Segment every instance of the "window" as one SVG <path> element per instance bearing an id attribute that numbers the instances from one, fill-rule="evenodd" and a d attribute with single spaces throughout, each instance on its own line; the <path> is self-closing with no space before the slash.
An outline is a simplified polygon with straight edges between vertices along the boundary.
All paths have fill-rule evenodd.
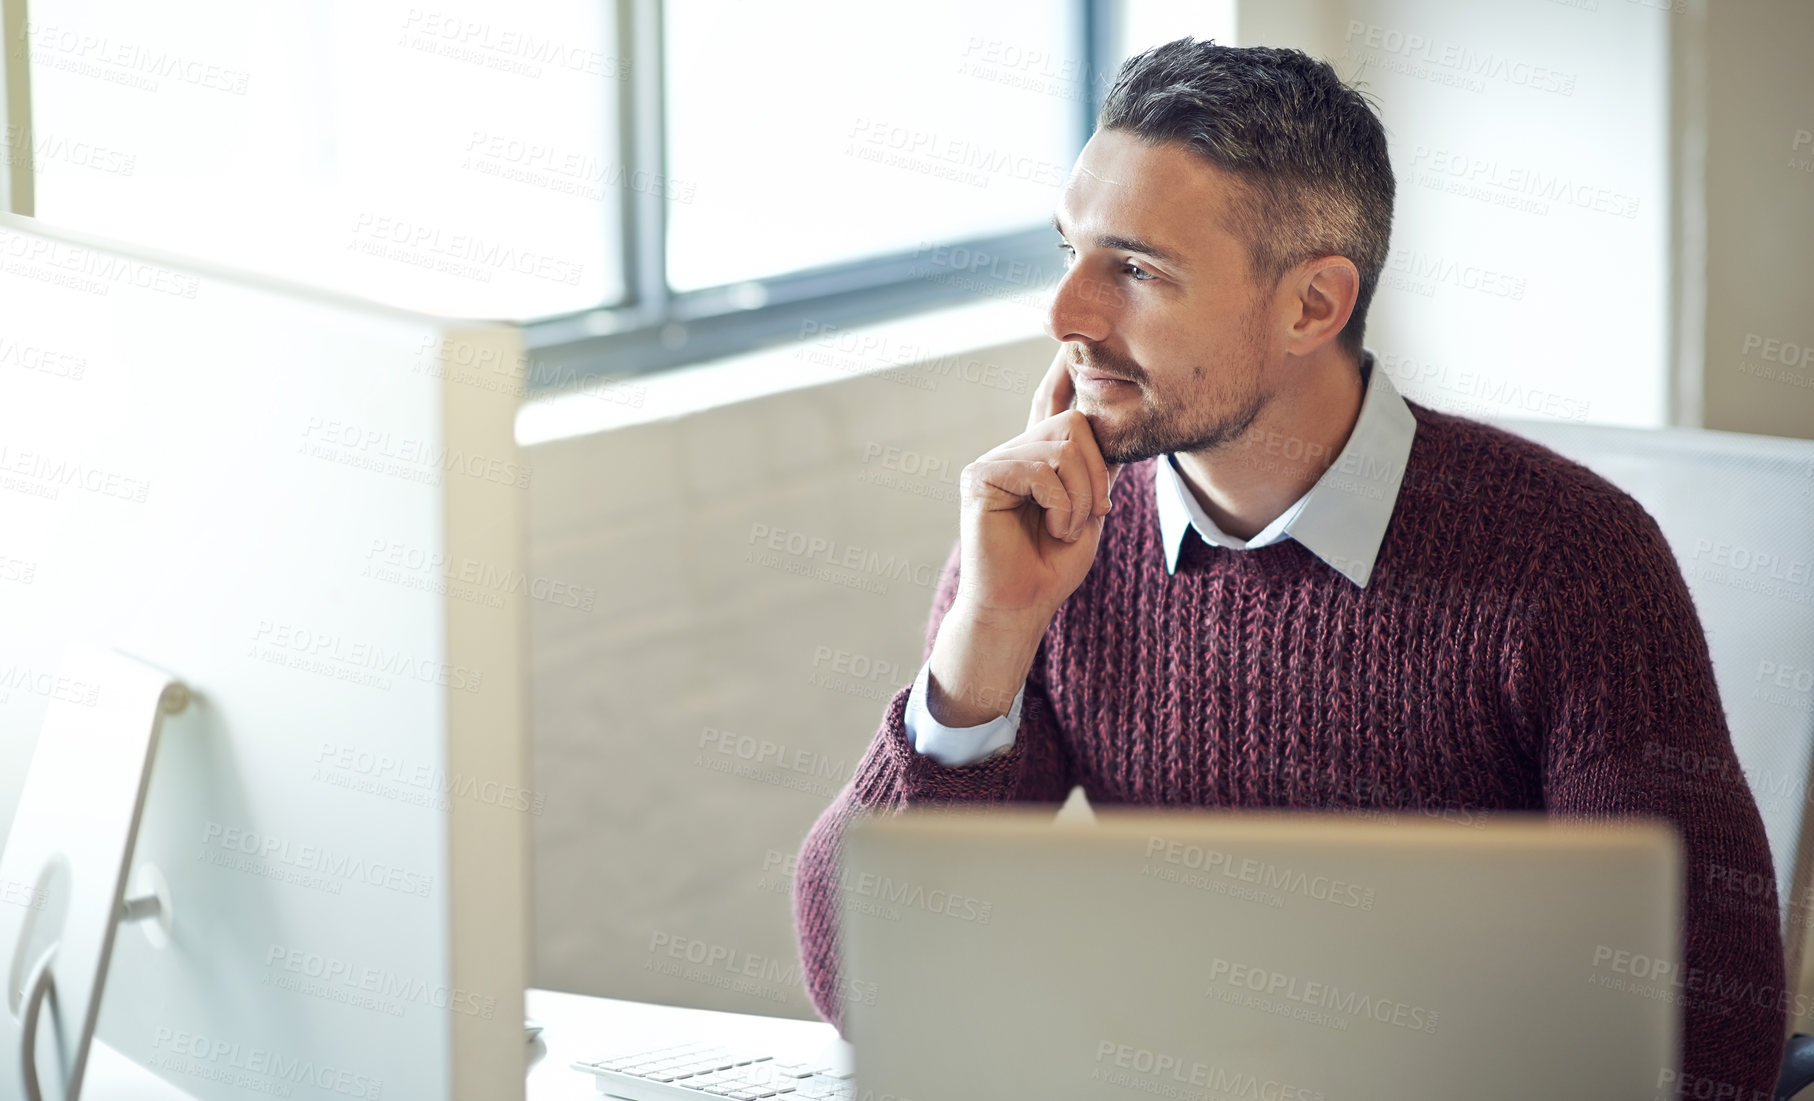
<path id="1" fill-rule="evenodd" d="M 670 204 L 667 266 L 669 286 L 679 292 L 766 278 L 940 242 L 973 238 L 1046 221 L 1081 141 L 1082 112 L 1073 106 L 1086 90 L 1075 21 L 1053 20 L 1049 0 L 980 4 L 959 0 L 931 0 L 908 7 L 813 0 L 752 4 L 739 0 L 667 0 L 665 54 L 668 161 L 676 178 L 698 185 L 697 201 Z"/>
<path id="2" fill-rule="evenodd" d="M 421 310 L 529 321 L 539 385 L 645 370 L 799 336 L 803 324 L 851 324 L 999 289 L 979 285 L 978 264 L 1034 273 L 1006 291 L 1034 298 L 1059 272 L 1046 223 L 1104 86 L 1097 58 L 1117 29 L 1110 0 L 940 0 L 901 9 L 811 0 L 617 0 L 612 5 L 578 0 L 269 0 L 252 6 L 220 0 L 34 0 L 23 43 L 31 62 L 35 214 L 50 223 Z"/>
<path id="3" fill-rule="evenodd" d="M 433 312 L 522 319 L 594 308 L 623 299 L 620 222 L 611 199 L 619 185 L 616 128 L 619 92 L 628 76 L 607 6 L 565 0 L 518 0 L 507 7 L 478 0 L 266 0 L 254 5 L 215 0 L 32 0 L 26 37 L 31 63 L 37 215 L 48 222 Z"/>
<path id="4" fill-rule="evenodd" d="M 1011 297 L 1037 308 L 1061 269 L 1045 222 L 1112 74 L 1125 55 L 1185 33 L 1235 42 L 1235 0 L 930 0 L 910 7 L 808 0 L 322 0 L 32 0 L 29 24 L 7 54 L 30 59 L 32 133 L 7 132 L 9 162 L 30 151 L 38 217 L 73 228 L 428 311 L 529 321 L 533 387 L 657 369 L 980 295 Z M 1369 341 L 1408 396 L 1460 412 L 1660 423 L 1667 407 L 1668 198 L 1665 27 L 1643 6 L 1592 12 L 1569 4 L 1500 19 L 1491 9 L 1383 22 L 1306 20 L 1291 10 L 1247 4 L 1241 34 L 1325 56 L 1382 105 L 1400 184 L 1391 260 L 1370 318 Z M 1444 45 L 1435 70 L 1400 55 L 1405 35 Z M 1513 329 L 1541 338 L 1477 349 L 1471 333 Z M 1609 255 L 1625 263 L 1613 300 L 1597 282 Z M 1455 69 L 1462 53 L 1494 79 Z"/>
<path id="5" fill-rule="evenodd" d="M 941 0 L 908 8 L 793 0 L 755 5 L 729 0 L 631 0 L 621 10 L 620 39 L 637 42 L 636 56 L 661 58 L 660 81 L 647 68 L 632 86 L 631 116 L 639 122 L 624 155 L 659 194 L 630 196 L 629 290 L 623 307 L 544 321 L 530 333 L 541 377 L 554 380 L 640 370 L 709 357 L 984 293 L 1033 298 L 1060 273 L 1046 222 L 1093 114 L 1098 81 L 1091 78 L 1099 3 L 1009 0 L 983 5 Z M 978 268 L 1015 273 L 1008 281 L 977 275 Z"/>

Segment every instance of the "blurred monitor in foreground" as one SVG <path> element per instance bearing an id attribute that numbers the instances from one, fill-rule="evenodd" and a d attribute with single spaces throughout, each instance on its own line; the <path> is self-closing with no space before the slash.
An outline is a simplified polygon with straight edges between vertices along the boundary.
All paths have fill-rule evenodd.
<path id="1" fill-rule="evenodd" d="M 521 502 L 533 472 L 518 459 L 512 434 L 521 338 L 514 326 L 441 320 L 182 265 L 0 217 L 0 346 L 0 624 L 0 822 L 11 822 L 47 705 L 96 703 L 107 686 L 72 684 L 59 672 L 69 646 L 114 649 L 169 673 L 192 691 L 190 707 L 164 722 L 130 869 L 156 864 L 168 886 L 169 936 L 123 927 L 116 938 L 99 1014 L 98 1039 L 196 1097 L 216 1101 L 259 1093 L 300 1098 L 492 1099 L 522 1096 L 528 820 L 541 809 L 526 782 Z M 52 880 L 7 890 L 23 943 L 0 944 L 0 962 L 31 961 L 55 943 L 62 911 Z M 15 1089 L 18 1054 L 9 1044 L 0 1069 Z M 58 1041 L 68 1046 L 80 1022 L 61 1020 Z"/>

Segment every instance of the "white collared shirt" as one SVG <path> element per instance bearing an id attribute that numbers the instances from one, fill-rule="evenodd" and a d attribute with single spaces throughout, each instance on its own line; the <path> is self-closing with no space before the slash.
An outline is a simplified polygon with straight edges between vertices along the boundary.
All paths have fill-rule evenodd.
<path id="1" fill-rule="evenodd" d="M 1168 575 L 1174 573 L 1186 531 L 1193 528 L 1205 543 L 1234 550 L 1258 549 L 1288 536 L 1362 588 L 1366 587 L 1395 504 L 1416 428 L 1415 419 L 1385 372 L 1378 370 L 1369 353 L 1364 356 L 1364 393 L 1357 419 L 1340 453 L 1318 481 L 1301 497 L 1251 539 L 1243 540 L 1225 533 L 1208 517 L 1167 454 L 1154 464 L 1157 505 Z M 1260 456 L 1278 456 L 1281 461 L 1300 460 L 1304 442 L 1294 439 L 1266 441 Z"/>
<path id="2" fill-rule="evenodd" d="M 1224 533 L 1206 514 L 1167 454 L 1154 464 L 1154 487 L 1167 573 L 1174 574 L 1186 534 L 1192 530 L 1207 544 L 1237 551 L 1257 549 L 1290 537 L 1362 589 L 1367 585 L 1400 489 L 1416 428 L 1415 418 L 1385 372 L 1378 369 L 1370 352 L 1363 354 L 1364 393 L 1357 419 L 1342 450 L 1315 485 L 1251 539 L 1244 540 Z M 975 763 L 1012 746 L 1019 725 L 1025 686 L 1017 695 L 1008 714 L 974 727 L 952 728 L 936 722 L 927 706 L 929 663 L 919 670 L 904 716 L 907 737 L 918 752 L 950 767 Z M 1267 441 L 1261 452 L 1288 461 L 1301 459 L 1302 440 Z"/>

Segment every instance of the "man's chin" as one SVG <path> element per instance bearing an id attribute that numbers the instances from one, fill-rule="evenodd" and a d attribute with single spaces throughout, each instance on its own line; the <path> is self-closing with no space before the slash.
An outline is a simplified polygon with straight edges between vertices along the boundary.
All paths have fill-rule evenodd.
<path id="1" fill-rule="evenodd" d="M 1140 434 L 1137 429 L 1130 425 L 1126 416 L 1106 411 L 1096 402 L 1079 396 L 1072 406 L 1084 415 L 1089 422 L 1093 439 L 1106 461 L 1112 464 L 1126 461 L 1113 456 L 1130 453 L 1139 449 L 1135 445 Z"/>
<path id="2" fill-rule="evenodd" d="M 1152 443 L 1137 423 L 1122 410 L 1110 413 L 1094 401 L 1077 400 L 1076 407 L 1090 422 L 1090 433 L 1096 437 L 1096 449 L 1103 454 L 1103 462 L 1110 464 L 1138 463 L 1143 459 L 1150 459 L 1158 454 L 1145 445 Z"/>
<path id="3" fill-rule="evenodd" d="M 1095 440 L 1105 462 L 1111 465 L 1124 465 L 1141 461 L 1159 455 L 1160 451 L 1152 446 L 1152 441 L 1136 430 L 1130 430 L 1115 425 L 1102 423 L 1104 419 L 1085 412 L 1086 417 L 1090 420 Z"/>
<path id="4" fill-rule="evenodd" d="M 1136 463 L 1156 457 L 1160 452 L 1147 447 L 1135 445 L 1112 444 L 1105 446 L 1099 445 L 1105 463 L 1112 466 Z"/>

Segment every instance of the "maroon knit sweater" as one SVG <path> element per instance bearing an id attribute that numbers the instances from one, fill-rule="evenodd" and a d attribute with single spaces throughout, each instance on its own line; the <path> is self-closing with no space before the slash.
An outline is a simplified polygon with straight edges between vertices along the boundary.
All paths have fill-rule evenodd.
<path id="1" fill-rule="evenodd" d="M 1123 469 L 1092 569 L 1046 630 L 1029 679 L 1021 724 L 1011 751 L 955 769 L 915 753 L 903 732 L 907 686 L 897 691 L 856 774 L 805 838 L 793 900 L 809 992 L 823 1017 L 842 1027 L 837 989 L 837 866 L 843 829 L 857 810 L 945 802 L 1060 802 L 1080 783 L 1093 804 L 1201 807 L 1546 811 L 1562 817 L 1662 816 L 1679 827 L 1686 849 L 1684 1082 L 1770 1096 L 1782 1051 L 1784 960 L 1774 895 L 1763 901 L 1719 889 L 1752 873 L 1774 882 L 1762 821 L 1734 758 L 1703 632 L 1677 563 L 1653 519 L 1623 491 L 1544 447 L 1477 422 L 1408 403 L 1418 425 L 1403 484 L 1367 588 L 1361 589 L 1292 539 L 1245 552 L 1213 547 L 1188 534 L 1174 576 L 1165 571 L 1150 460 Z M 958 559 L 954 551 L 934 599 L 926 650 L 956 595 Z"/>

